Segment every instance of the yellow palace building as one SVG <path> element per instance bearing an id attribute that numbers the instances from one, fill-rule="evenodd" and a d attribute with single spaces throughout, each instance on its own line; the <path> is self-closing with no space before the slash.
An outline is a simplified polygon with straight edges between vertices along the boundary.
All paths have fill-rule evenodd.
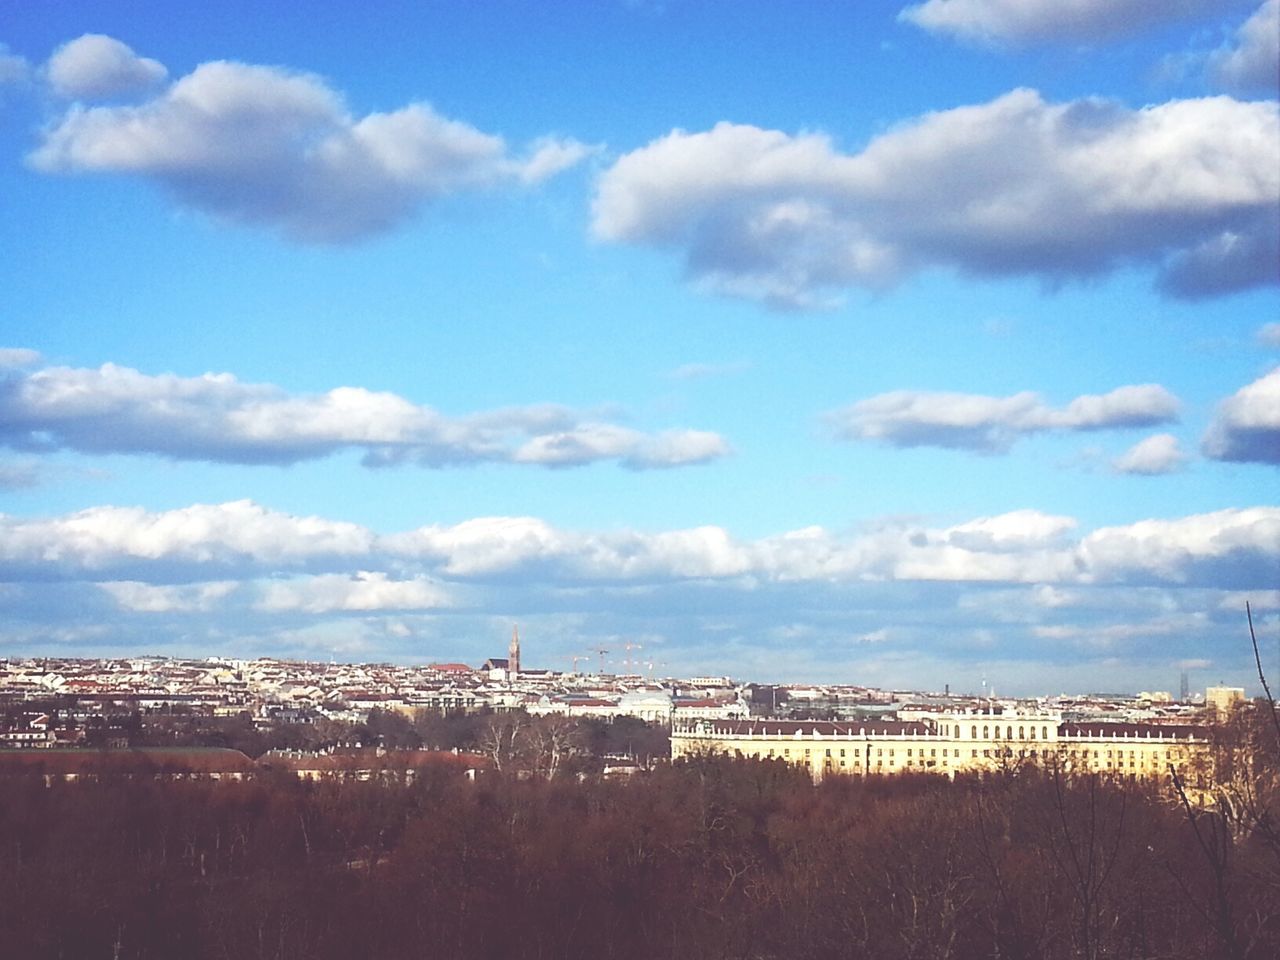
<path id="1" fill-rule="evenodd" d="M 672 725 L 672 758 L 716 751 L 749 758 L 781 760 L 807 769 L 815 780 L 831 775 L 885 775 L 899 773 L 933 773 L 950 775 L 1053 763 L 1065 771 L 1089 772 L 1138 778 L 1168 777 L 1170 765 L 1191 777 L 1205 768 L 1209 754 L 1208 730 L 1196 726 L 1105 722 L 1063 722 L 1060 712 L 995 705 L 961 710 L 902 710 L 897 720 L 810 721 L 764 719 L 683 721 Z"/>

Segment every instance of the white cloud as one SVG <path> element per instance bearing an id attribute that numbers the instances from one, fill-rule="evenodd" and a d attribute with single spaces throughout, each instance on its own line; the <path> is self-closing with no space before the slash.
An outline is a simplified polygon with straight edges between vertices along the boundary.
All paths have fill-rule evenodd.
<path id="1" fill-rule="evenodd" d="M 1280 558 L 1280 507 L 1256 507 L 1107 527 L 1078 538 L 1075 519 L 1026 509 L 941 527 L 896 521 L 841 537 L 816 526 L 753 540 L 741 540 L 716 525 L 646 534 L 638 531 L 584 532 L 559 529 L 537 518 L 489 517 L 380 536 L 357 524 L 284 514 L 245 501 L 151 513 L 135 508 L 99 507 L 58 518 L 34 520 L 0 516 L 0 566 L 12 582 L 79 579 L 152 584 L 227 582 L 287 572 L 323 575 L 317 578 L 267 582 L 258 592 L 262 609 L 312 611 L 434 608 L 450 604 L 450 581 L 500 581 L 508 589 L 578 588 L 612 584 L 736 583 L 745 595 L 765 584 L 809 585 L 932 581 L 1070 586 L 1159 582 L 1193 586 L 1272 589 L 1274 565 Z M 114 586 L 106 589 L 137 607 L 173 608 L 202 594 Z M 1049 606 L 1060 605 L 1055 594 L 1041 599 Z"/>
<path id="2" fill-rule="evenodd" d="M 1240 28 L 1230 44 L 1210 55 L 1208 62 L 1209 75 L 1218 85 L 1226 89 L 1275 95 L 1280 84 L 1280 0 L 1265 0 Z"/>
<path id="3" fill-rule="evenodd" d="M 1076 584 L 1157 580 L 1184 583 L 1203 577 L 1213 586 L 1226 571 L 1238 580 L 1264 578 L 1280 555 L 1280 508 L 1252 508 L 1106 528 L 1074 541 L 1075 519 L 1027 509 L 940 528 L 896 523 L 841 539 L 818 526 L 751 541 L 738 540 L 721 527 L 703 527 L 658 534 L 565 532 L 535 518 L 480 518 L 449 527 L 431 526 L 382 539 L 381 547 L 393 556 L 420 561 L 443 576 L 458 578 L 533 577 L 539 581 L 587 582 L 623 580 L 758 579 L 779 583 L 885 581 L 929 581 Z"/>
<path id="4" fill-rule="evenodd" d="M 146 453 L 191 460 L 284 464 L 322 457 L 348 447 L 363 450 L 370 467 L 409 462 L 431 467 L 480 462 L 505 462 L 568 466 L 612 459 L 631 469 L 667 468 L 707 462 L 728 455 L 729 445 L 716 434 L 693 430 L 674 430 L 650 434 L 613 424 L 585 421 L 565 408 L 543 404 L 450 418 L 395 394 L 343 386 L 318 395 L 291 395 L 274 385 L 242 383 L 226 372 L 186 378 L 168 374 L 154 376 L 108 363 L 98 369 L 55 367 L 0 377 L 0 442 L 19 449 L 42 450 L 65 448 L 87 453 Z"/>
<path id="5" fill-rule="evenodd" d="M 1170 520 L 1146 520 L 1124 526 L 1098 529 L 1083 539 L 1078 552 L 1089 581 L 1121 580 L 1154 580 L 1215 586 L 1242 586 L 1244 581 L 1264 582 L 1274 577 L 1275 562 L 1280 561 L 1280 507 L 1257 507 L 1225 510 Z"/>
<path id="6" fill-rule="evenodd" d="M 1178 439 L 1171 434 L 1163 433 L 1148 437 L 1140 441 L 1112 462 L 1113 469 L 1119 473 L 1143 475 L 1160 475 L 1179 471 L 1185 464 L 1187 458 L 1180 448 Z"/>
<path id="7" fill-rule="evenodd" d="M 292 240 L 313 243 L 346 243 L 388 230 L 413 215 L 426 201 L 467 189 L 541 180 L 580 160 L 590 149 L 571 141 L 542 138 L 525 161 L 513 158 L 502 138 L 442 116 L 422 102 L 389 112 L 352 116 L 340 95 L 317 76 L 273 67 L 218 61 L 203 64 L 141 104 L 91 107 L 73 106 L 45 132 L 44 141 L 29 157 L 36 169 L 51 173 L 101 172 L 140 175 L 162 184 L 182 202 L 228 222 L 273 228 Z"/>
<path id="8" fill-rule="evenodd" d="M 17 84 L 26 80 L 30 72 L 30 66 L 24 57 L 10 53 L 7 45 L 0 41 L 0 87 L 10 84 Z"/>
<path id="9" fill-rule="evenodd" d="M 867 398 L 826 416 L 838 439 L 874 440 L 900 447 L 933 446 L 994 453 L 1007 451 L 1017 439 L 1044 431 L 1084 431 L 1151 426 L 1176 420 L 1178 405 L 1176 397 L 1157 384 L 1123 386 L 1103 395 L 1085 395 L 1075 398 L 1063 409 L 1050 408 L 1037 393 L 1025 392 L 1003 397 L 943 392 L 895 391 Z"/>
<path id="10" fill-rule="evenodd" d="M 1086 624 L 1057 624 L 1038 626 L 1032 629 L 1033 635 L 1042 639 L 1057 641 L 1070 641 L 1085 647 L 1108 650 L 1132 644 L 1136 640 L 1200 632 L 1207 624 L 1207 617 L 1202 613 L 1180 614 L 1142 621 L 1113 623 L 1104 625 Z"/>
<path id="11" fill-rule="evenodd" d="M 1100 42 L 1135 34 L 1149 27 L 1201 13 L 1220 13 L 1224 0 L 927 0 L 902 10 L 898 18 L 931 31 L 952 35 L 962 40 L 1013 44 Z"/>
<path id="12" fill-rule="evenodd" d="M 557 655 L 598 646 L 616 649 L 612 638 L 646 636 L 645 649 L 679 673 L 700 662 L 761 679 L 782 680 L 795 657 L 811 665 L 808 680 L 837 674 L 867 680 L 866 663 L 835 663 L 830 654 L 862 648 L 850 639 L 885 640 L 904 660 L 873 675 L 888 683 L 976 690 L 983 672 L 1007 692 L 1014 682 L 1059 685 L 1073 668 L 1067 659 L 1118 646 L 1131 652 L 1136 685 L 1151 688 L 1150 676 L 1183 658 L 1239 659 L 1231 647 L 1243 621 L 1242 597 L 1255 601 L 1255 619 L 1274 617 L 1274 572 L 1280 560 L 1280 508 L 1266 507 L 1141 522 L 1082 534 L 1072 518 L 1026 510 L 947 525 L 896 520 L 842 534 L 814 527 L 747 541 L 717 526 L 658 532 L 565 530 L 536 519 L 491 517 L 381 537 L 358 525 L 281 514 L 252 504 L 220 504 L 154 513 L 106 507 L 46 520 L 0 519 L 0 581 L 7 581 L 0 619 L 10 652 L 164 650 L 197 655 L 299 655 L 314 650 L 356 651 L 363 659 L 458 659 L 477 662 L 504 642 L 512 616 L 519 618 L 531 661 L 552 666 Z M 1056 640 L 1051 664 L 1044 666 L 1047 642 Z M 926 677 L 921 663 L 944 658 Z"/>
<path id="13" fill-rule="evenodd" d="M 545 137 L 535 141 L 526 159 L 512 163 L 512 172 L 522 183 L 535 184 L 554 176 L 601 152 L 601 147 L 583 144 L 575 140 Z"/>
<path id="14" fill-rule="evenodd" d="M 451 603 L 448 590 L 424 577 L 395 581 L 385 573 L 373 571 L 359 571 L 353 575 L 325 574 L 285 581 L 270 581 L 263 586 L 260 597 L 254 606 L 258 610 L 275 613 L 286 612 L 325 613 L 337 611 L 427 610 L 448 607 Z"/>
<path id="15" fill-rule="evenodd" d="M 56 94 L 64 98 L 86 100 L 112 98 L 142 93 L 162 83 L 168 75 L 166 68 L 156 60 L 140 57 L 127 45 L 111 37 L 98 34 L 86 34 L 59 47 L 50 58 L 46 66 L 49 83 Z"/>
<path id="16" fill-rule="evenodd" d="M 10 368 L 30 366 L 40 362 L 41 356 L 38 351 L 26 348 L 0 348 L 0 371 Z"/>
<path id="17" fill-rule="evenodd" d="M 1272 322 L 1263 325 L 1257 332 L 1257 339 L 1260 344 L 1266 347 L 1280 348 L 1280 322 Z"/>
<path id="18" fill-rule="evenodd" d="M 1242 591 L 1223 591 L 1219 599 L 1218 608 L 1222 610 L 1237 613 L 1244 613 L 1247 603 L 1252 611 L 1265 610 L 1280 610 L 1280 589 L 1272 590 Z"/>
<path id="19" fill-rule="evenodd" d="M 726 531 L 714 526 L 646 535 L 637 533 L 588 534 L 562 531 L 536 518 L 492 517 L 467 521 L 451 527 L 430 526 L 386 539 L 387 550 L 399 555 L 421 558 L 451 577 L 488 577 L 509 574 L 530 567 L 573 580 L 661 579 L 735 576 L 751 571 L 752 562 L 747 546 L 735 542 Z"/>
<path id="20" fill-rule="evenodd" d="M 1280 366 L 1238 391 L 1219 405 L 1215 418 L 1205 436 L 1202 445 L 1205 455 L 1219 460 L 1280 465 Z"/>
<path id="21" fill-rule="evenodd" d="M 949 528 L 946 532 L 947 543 L 969 549 L 996 552 L 1007 552 L 1059 542 L 1078 525 L 1073 518 L 1046 514 L 1033 510 L 1025 509 L 991 517 L 980 518 Z"/>
<path id="22" fill-rule="evenodd" d="M 703 287 L 784 307 L 811 307 L 830 302 L 830 291 L 849 286 L 881 288 L 927 266 L 947 266 L 980 276 L 1037 275 L 1049 281 L 1096 275 L 1136 262 L 1162 266 L 1161 288 L 1179 297 L 1217 294 L 1277 280 L 1272 249 L 1278 229 L 1280 128 L 1274 103 L 1247 103 L 1224 97 L 1176 101 L 1135 110 L 1095 98 L 1051 105 L 1024 88 L 984 104 L 932 113 L 877 137 L 859 153 L 843 154 L 821 133 L 795 135 L 726 122 L 698 134 L 678 130 L 618 159 L 600 178 L 593 201 L 593 230 L 600 239 L 681 250 L 689 276 Z"/>
<path id="23" fill-rule="evenodd" d="M 626 467 L 639 470 L 706 463 L 727 456 L 731 448 L 721 436 L 710 432 L 687 430 L 668 431 L 651 436 L 618 425 L 602 423 L 584 423 L 567 430 L 535 436 L 516 449 L 510 457 L 514 462 L 553 466 L 574 466 L 601 459 L 616 459 Z"/>
<path id="24" fill-rule="evenodd" d="M 23 570 L 83 576 L 135 566 L 176 575 L 187 569 L 290 569 L 333 558 L 348 559 L 368 554 L 374 543 L 373 533 L 355 524 L 316 517 L 299 517 L 271 511 L 247 500 L 218 504 L 200 504 L 156 514 L 136 507 L 99 506 L 57 518 L 28 520 L 0 515 L 0 560 L 13 574 Z"/>
<path id="25" fill-rule="evenodd" d="M 233 581 L 217 581 L 191 584 L 169 585 L 158 585 L 137 581 L 115 581 L 98 584 L 100 588 L 115 600 L 119 607 L 126 610 L 145 613 L 206 612 L 216 609 L 221 602 L 238 588 L 239 584 Z"/>

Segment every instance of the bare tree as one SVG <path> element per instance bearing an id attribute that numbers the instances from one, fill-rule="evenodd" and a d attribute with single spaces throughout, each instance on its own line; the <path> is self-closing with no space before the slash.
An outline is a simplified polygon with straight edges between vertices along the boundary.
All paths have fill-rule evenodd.
<path id="1" fill-rule="evenodd" d="M 581 734 L 578 724 L 568 717 L 558 716 L 548 716 L 531 723 L 524 732 L 533 771 L 547 780 L 553 780 L 561 770 L 565 762 L 581 752 Z"/>
<path id="2" fill-rule="evenodd" d="M 502 773 L 514 772 L 524 750 L 527 718 L 523 713 L 496 714 L 482 729 L 480 739 L 480 752 L 491 760 L 495 771 Z"/>

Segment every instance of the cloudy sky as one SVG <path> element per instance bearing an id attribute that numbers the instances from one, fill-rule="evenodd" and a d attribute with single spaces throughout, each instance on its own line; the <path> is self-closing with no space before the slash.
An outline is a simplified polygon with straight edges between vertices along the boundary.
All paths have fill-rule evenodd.
<path id="1" fill-rule="evenodd" d="M 518 621 L 530 665 L 568 669 L 571 656 L 605 648 L 615 670 L 627 653 L 656 672 L 820 681 L 1010 693 L 1166 689 L 1224 681 L 1256 688 L 1243 608 L 1247 599 L 1280 677 L 1280 122 L 1277 111 L 1277 0 L 954 0 L 782 3 L 766 0 L 377 3 L 376 12 L 251 2 L 7 0 L 0 40 L 0 656 L 159 653 L 420 662 L 499 656 Z"/>

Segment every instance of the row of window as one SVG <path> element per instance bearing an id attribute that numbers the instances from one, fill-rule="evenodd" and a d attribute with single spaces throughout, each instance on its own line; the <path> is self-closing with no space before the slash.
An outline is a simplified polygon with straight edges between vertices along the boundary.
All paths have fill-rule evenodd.
<path id="1" fill-rule="evenodd" d="M 1100 750 L 1074 750 L 1066 751 L 1060 748 L 1056 751 L 1049 749 L 1043 751 L 1043 757 L 1057 755 L 1074 760 L 1100 760 Z M 925 766 L 926 748 L 908 748 L 904 749 L 907 757 L 907 766 L 914 766 L 913 759 L 919 757 L 918 766 Z M 890 766 L 895 765 L 895 748 L 877 747 L 876 751 L 877 765 L 882 766 L 886 751 Z M 834 749 L 840 760 L 840 766 L 846 766 L 846 748 L 828 748 L 825 751 L 826 765 L 831 768 Z M 989 748 L 981 749 L 981 757 L 1013 757 L 1013 749 L 1005 747 L 993 750 Z M 1123 760 L 1126 754 L 1123 750 L 1106 750 L 1107 767 L 1112 766 L 1112 760 Z M 941 748 L 942 765 L 946 766 L 948 757 L 960 758 L 960 749 Z M 1185 759 L 1186 750 L 1165 750 L 1163 760 Z M 778 755 L 773 747 L 767 749 L 767 758 L 781 757 L 790 760 L 792 752 L 788 746 Z M 1017 755 L 1021 758 L 1038 758 L 1042 752 L 1033 748 L 1019 750 Z M 938 759 L 938 748 L 928 748 L 929 766 Z M 805 763 L 810 763 L 813 748 L 803 748 Z M 1158 763 L 1161 759 L 1160 752 L 1155 750 L 1150 757 L 1151 763 Z M 1131 768 L 1138 753 L 1130 749 L 1128 756 Z M 854 750 L 854 765 L 861 765 L 860 751 Z M 971 759 L 979 758 L 979 748 L 972 748 Z M 1145 751 L 1141 758 L 1144 766 L 1148 758 Z"/>

